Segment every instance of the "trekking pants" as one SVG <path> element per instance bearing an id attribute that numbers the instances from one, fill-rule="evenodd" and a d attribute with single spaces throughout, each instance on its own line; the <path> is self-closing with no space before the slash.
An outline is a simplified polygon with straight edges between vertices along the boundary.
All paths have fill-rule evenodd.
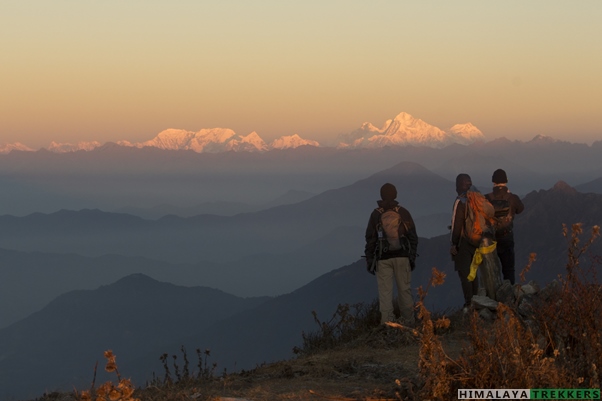
<path id="1" fill-rule="evenodd" d="M 454 267 L 458 274 L 460 279 L 464 300 L 464 306 L 470 306 L 472 297 L 478 294 L 478 278 L 476 278 L 472 281 L 468 281 L 467 277 L 470 273 L 470 267 L 474 253 L 477 248 L 470 244 L 463 238 L 461 238 L 458 248 L 458 254 L 454 256 Z"/>
<path id="2" fill-rule="evenodd" d="M 515 284 L 515 261 L 514 242 L 514 238 L 500 238 L 497 242 L 497 254 L 500 260 L 502 267 L 503 280 L 509 280 L 511 284 Z"/>
<path id="3" fill-rule="evenodd" d="M 379 297 L 379 308 L 381 315 L 381 324 L 396 320 L 393 303 L 394 281 L 397 286 L 397 300 L 402 323 L 410 324 L 414 324 L 413 301 L 411 291 L 411 269 L 408 257 L 397 257 L 378 261 L 378 267 L 376 273 L 377 282 Z"/>

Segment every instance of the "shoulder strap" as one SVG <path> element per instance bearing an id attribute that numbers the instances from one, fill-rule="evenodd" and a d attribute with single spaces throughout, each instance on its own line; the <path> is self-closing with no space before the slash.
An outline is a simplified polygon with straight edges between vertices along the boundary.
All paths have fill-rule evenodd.
<path id="1" fill-rule="evenodd" d="M 400 221 L 404 228 L 406 233 L 410 232 L 407 224 L 406 221 L 402 218 L 400 212 L 399 214 L 400 207 L 399 205 L 389 210 L 393 210 L 400 215 Z M 381 207 L 374 209 L 381 215 L 384 213 L 385 209 Z"/>

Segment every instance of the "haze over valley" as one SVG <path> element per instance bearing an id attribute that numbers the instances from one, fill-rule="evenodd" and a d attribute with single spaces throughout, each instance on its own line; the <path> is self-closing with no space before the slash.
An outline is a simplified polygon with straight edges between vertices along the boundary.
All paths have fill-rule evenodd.
<path id="1" fill-rule="evenodd" d="M 446 284 L 429 292 L 428 307 L 438 311 L 462 305 L 461 290 L 448 254 L 451 207 L 455 197 L 455 175 L 467 171 L 481 192 L 489 192 L 493 170 L 503 167 L 508 173 L 510 189 L 522 198 L 526 208 L 515 222 L 517 270 L 526 264 L 532 251 L 538 258 L 527 278 L 545 284 L 563 270 L 566 246 L 561 225 L 582 222 L 586 229 L 602 222 L 602 142 L 585 145 L 538 136 L 528 141 L 513 141 L 503 138 L 487 141 L 479 135 L 461 139 L 402 113 L 379 129 L 367 124 L 343 138 L 349 146 L 298 146 L 257 150 L 199 151 L 184 147 L 135 146 L 107 143 L 83 151 L 13 150 L 0 156 L 0 183 L 3 187 L 0 213 L 0 397 L 33 397 L 50 388 L 67 389 L 88 384 L 90 368 L 105 348 L 119 353 L 124 369 L 141 383 L 161 368 L 158 358 L 163 352 L 176 352 L 182 344 L 189 349 L 210 348 L 220 369 L 247 369 L 265 361 L 288 358 L 301 340 L 301 332 L 315 330 L 312 309 L 326 319 L 340 303 L 371 302 L 376 296 L 375 281 L 360 258 L 363 253 L 365 227 L 371 210 L 376 206 L 381 185 L 391 181 L 398 189 L 398 201 L 412 213 L 420 239 L 417 266 L 412 278 L 412 288 L 425 284 L 434 266 L 448 274 Z M 599 243 L 595 243 L 588 264 L 602 251 Z M 393 143 L 403 135 L 415 142 Z M 51 367 L 59 357 L 63 361 L 59 369 Z M 199 137 L 198 133 L 184 133 L 189 140 Z"/>

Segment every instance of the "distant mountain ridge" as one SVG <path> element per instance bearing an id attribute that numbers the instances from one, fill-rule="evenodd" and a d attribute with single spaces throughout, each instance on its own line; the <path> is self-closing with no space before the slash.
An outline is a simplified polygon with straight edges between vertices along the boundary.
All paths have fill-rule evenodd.
<path id="1" fill-rule="evenodd" d="M 88 385 L 96 361 L 101 359 L 103 350 L 112 349 L 119 356 L 119 366 L 130 375 L 145 373 L 149 379 L 153 369 L 158 372 L 160 368 L 159 357 L 166 350 L 165 345 L 184 337 L 189 337 L 228 317 L 253 309 L 265 302 L 269 298 L 240 298 L 215 289 L 203 287 L 184 287 L 157 281 L 142 274 L 134 274 L 93 290 L 71 291 L 56 298 L 43 309 L 0 331 L 0 400 L 39 396 L 46 390 L 81 388 Z M 138 366 L 133 370 L 131 359 L 148 354 L 155 365 Z M 99 382 L 110 378 L 103 369 L 98 369 Z M 49 365 L 58 359 L 62 361 L 53 367 Z"/>
<path id="2" fill-rule="evenodd" d="M 262 253 L 277 249 L 281 252 L 290 251 L 327 234 L 341 225 L 364 227 L 367 214 L 377 205 L 379 189 L 383 182 L 390 182 L 398 187 L 400 202 L 411 210 L 415 217 L 446 211 L 449 207 L 446 194 L 453 195 L 453 183 L 433 173 L 416 163 L 402 162 L 349 185 L 329 190 L 301 202 L 228 217 L 209 215 L 199 215 L 187 218 L 168 216 L 155 221 L 147 220 L 127 214 L 109 213 L 94 209 L 83 209 L 79 211 L 63 210 L 48 214 L 36 213 L 21 217 L 5 215 L 0 217 L 0 238 L 5 248 L 25 251 L 68 252 L 75 248 L 79 253 L 90 256 L 98 256 L 108 253 L 127 255 L 145 255 L 153 258 L 183 262 L 197 262 L 201 260 L 222 260 L 241 253 Z M 232 250 L 228 238 L 237 237 L 246 238 Z M 282 236 L 282 227 L 296 227 Z M 246 234 L 257 227 L 263 228 L 252 235 Z M 199 253 L 199 243 L 204 245 L 203 252 Z"/>
<path id="3" fill-rule="evenodd" d="M 414 145 L 441 148 L 452 143 L 469 144 L 485 139 L 482 132 L 471 123 L 457 124 L 446 131 L 415 118 L 408 113 L 402 112 L 392 119 L 386 121 L 383 128 L 379 129 L 367 121 L 358 129 L 349 134 L 340 135 L 336 148 L 373 148 L 377 147 Z M 141 148 L 150 147 L 168 150 L 190 150 L 200 153 L 215 153 L 231 151 L 240 152 L 263 152 L 275 149 L 289 149 L 304 146 L 321 147 L 318 141 L 301 138 L 298 134 L 277 138 L 268 144 L 254 131 L 246 135 L 240 135 L 228 128 L 200 129 L 196 132 L 179 129 L 167 129 L 161 132 L 154 138 L 146 141 L 133 143 L 124 139 L 116 143 L 121 146 Z M 52 152 L 61 153 L 83 150 L 89 151 L 103 145 L 98 141 L 71 143 L 58 143 L 53 141 L 46 149 Z M 0 146 L 0 153 L 8 153 L 13 150 L 33 151 L 33 149 L 18 143 Z"/>
<path id="4" fill-rule="evenodd" d="M 594 193 L 581 193 L 563 181 L 559 181 L 551 188 L 547 190 L 532 191 L 523 198 L 525 211 L 516 217 L 515 226 L 517 273 L 522 269 L 532 251 L 537 253 L 537 260 L 533 266 L 533 273 L 548 280 L 556 278 L 557 274 L 564 271 L 567 260 L 566 253 L 568 246 L 568 240 L 563 235 L 561 225 L 565 224 L 570 232 L 572 225 L 578 223 L 582 223 L 583 234 L 580 246 L 590 238 L 592 227 L 596 226 L 602 226 L 602 195 Z M 586 254 L 582 255 L 582 266 L 586 271 L 589 266 L 600 267 L 595 255 L 602 255 L 602 242 L 599 237 L 591 246 Z"/>

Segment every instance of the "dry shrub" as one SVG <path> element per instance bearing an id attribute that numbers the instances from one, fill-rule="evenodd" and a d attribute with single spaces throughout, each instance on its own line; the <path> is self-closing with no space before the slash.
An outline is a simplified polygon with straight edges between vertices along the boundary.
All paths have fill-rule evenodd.
<path id="1" fill-rule="evenodd" d="M 560 285 L 556 293 L 551 297 L 552 301 L 544 304 L 537 310 L 537 321 L 539 329 L 546 339 L 546 351 L 555 350 L 559 364 L 565 367 L 567 378 L 574 387 L 581 387 L 600 388 L 602 384 L 597 370 L 602 363 L 602 288 L 598 282 L 596 272 L 599 262 L 594 261 L 590 266 L 583 268 L 580 262 L 580 257 L 585 254 L 592 243 L 600 234 L 600 229 L 597 225 L 592 228 L 590 237 L 584 245 L 580 245 L 580 236 L 583 232 L 582 225 L 578 223 L 573 225 L 570 232 L 566 226 L 563 227 L 563 233 L 569 243 L 567 269 L 567 274 L 558 278 Z"/>
<path id="2" fill-rule="evenodd" d="M 459 388 L 569 388 L 568 384 L 565 379 L 565 368 L 555 362 L 554 355 L 548 357 L 539 346 L 535 337 L 529 328 L 525 326 L 512 309 L 505 305 L 499 304 L 497 312 L 497 319 L 490 325 L 485 325 L 476 312 L 470 316 L 470 326 L 467 334 L 469 343 L 458 360 L 455 382 L 455 391 Z"/>
<path id="3" fill-rule="evenodd" d="M 379 323 L 380 317 L 378 309 L 378 304 L 376 301 L 368 305 L 361 303 L 351 305 L 347 304 L 339 304 L 337 309 L 329 320 L 325 321 L 321 321 L 318 317 L 316 311 L 311 311 L 315 322 L 320 327 L 317 331 L 308 333 L 302 332 L 303 344 L 301 348 L 297 347 L 293 349 L 294 353 L 300 355 L 309 355 L 323 350 L 330 349 L 342 344 L 348 343 L 364 335 Z"/>
<path id="4" fill-rule="evenodd" d="M 419 399 L 443 400 L 455 398 L 459 388 L 599 388 L 602 384 L 597 370 L 602 364 L 602 288 L 597 282 L 595 269 L 600 263 L 595 263 L 586 270 L 580 267 L 580 258 L 599 235 L 599 227 L 594 225 L 589 240 L 582 246 L 580 236 L 583 232 L 581 224 L 574 224 L 570 233 L 565 225 L 563 232 L 568 241 L 568 258 L 566 274 L 559 277 L 557 293 L 551 294 L 534 306 L 534 314 L 530 321 L 523 320 L 512 306 L 499 304 L 495 321 L 489 324 L 485 322 L 474 312 L 469 317 L 469 324 L 466 334 L 466 343 L 459 358 L 453 360 L 447 356 L 436 333 L 436 327 L 445 324 L 442 320 L 433 322 L 430 312 L 424 307 L 423 300 L 427 291 L 420 290 L 421 298 L 418 307 L 422 323 L 420 335 L 420 373 L 423 385 L 418 394 Z M 440 273 L 434 269 L 429 286 L 441 281 Z M 528 268 L 535 260 L 535 255 L 531 253 Z"/>
<path id="5" fill-rule="evenodd" d="M 198 360 L 196 373 L 190 370 L 190 364 L 185 346 L 181 346 L 180 350 L 182 355 L 182 367 L 178 363 L 178 355 L 171 355 L 172 360 L 173 374 L 169 364 L 169 354 L 165 353 L 161 355 L 160 359 L 163 365 L 164 371 L 164 378 L 158 378 L 153 371 L 153 379 L 150 384 L 153 386 L 159 386 L 168 387 L 176 385 L 182 386 L 191 383 L 196 383 L 205 380 L 212 380 L 218 364 L 214 361 L 210 366 L 208 362 L 211 353 L 210 349 L 205 349 L 203 352 L 200 348 L 196 348 L 196 352 Z"/>
<path id="6" fill-rule="evenodd" d="M 419 373 L 424 383 L 421 393 L 435 399 L 445 399 L 446 395 L 450 393 L 452 384 L 452 378 L 450 374 L 450 365 L 456 364 L 445 352 L 436 330 L 448 328 L 451 322 L 445 316 L 433 321 L 431 312 L 424 306 L 424 300 L 430 288 L 443 284 L 446 275 L 433 267 L 430 279 L 425 290 L 422 286 L 418 288 L 419 301 L 417 302 L 418 318 L 422 322 L 420 330 L 415 331 L 420 341 L 419 362 Z"/>
<path id="7" fill-rule="evenodd" d="M 114 372 L 116 375 L 118 380 L 117 385 L 109 381 L 104 383 L 97 387 L 95 387 L 95 382 L 94 380 L 89 391 L 83 391 L 79 394 L 76 394 L 80 401 L 140 401 L 139 399 L 133 397 L 135 389 L 130 379 L 122 378 L 118 370 L 116 362 L 116 357 L 111 350 L 107 350 L 103 353 L 107 361 L 105 368 L 106 372 Z"/>

